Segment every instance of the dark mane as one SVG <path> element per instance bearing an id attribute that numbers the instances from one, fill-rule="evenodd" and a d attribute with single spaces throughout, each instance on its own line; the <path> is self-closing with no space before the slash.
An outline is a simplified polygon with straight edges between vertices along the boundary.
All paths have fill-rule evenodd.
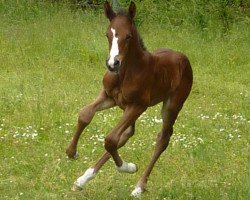
<path id="1" fill-rule="evenodd" d="M 118 9 L 118 11 L 116 13 L 117 16 L 124 16 L 128 18 L 130 18 L 127 11 L 124 9 Z M 139 38 L 139 43 L 141 48 L 145 51 L 147 50 L 147 49 L 141 36 L 139 32 L 138 33 L 138 29 L 137 31 Z M 134 19 L 132 22 L 136 28 L 136 25 L 134 21 Z"/>

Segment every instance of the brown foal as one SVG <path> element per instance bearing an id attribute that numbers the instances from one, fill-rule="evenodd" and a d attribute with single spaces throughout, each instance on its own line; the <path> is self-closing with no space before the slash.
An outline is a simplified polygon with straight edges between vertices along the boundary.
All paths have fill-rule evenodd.
<path id="1" fill-rule="evenodd" d="M 96 112 L 116 106 L 119 106 L 124 112 L 119 122 L 110 132 L 105 139 L 105 147 L 106 151 L 98 161 L 91 167 L 74 183 L 73 190 L 77 190 L 82 189 L 89 180 L 93 179 L 99 170 L 111 156 L 120 172 L 135 173 L 137 169 L 135 164 L 123 161 L 118 152 L 118 149 L 123 146 L 134 133 L 135 127 L 135 123 L 139 116 L 149 107 L 157 104 L 163 102 L 161 113 L 163 123 L 162 128 L 158 135 L 152 159 L 141 177 L 132 193 L 133 196 L 140 195 L 145 189 L 147 181 L 155 163 L 162 153 L 167 148 L 171 136 L 173 132 L 173 126 L 180 111 L 191 90 L 192 84 L 192 71 L 190 63 L 188 59 L 184 54 L 168 49 L 160 49 L 150 54 L 145 48 L 133 20 L 136 10 L 135 4 L 131 2 L 128 10 L 115 13 L 107 1 L 104 5 L 105 16 L 109 19 L 110 24 L 107 30 L 107 36 L 109 44 L 109 56 L 106 62 L 108 70 L 104 76 L 103 81 L 103 89 L 95 101 L 83 108 L 80 112 L 76 131 L 74 136 L 66 151 L 69 158 L 75 158 L 77 155 L 77 146 L 78 140 L 82 132 L 91 121 Z"/>

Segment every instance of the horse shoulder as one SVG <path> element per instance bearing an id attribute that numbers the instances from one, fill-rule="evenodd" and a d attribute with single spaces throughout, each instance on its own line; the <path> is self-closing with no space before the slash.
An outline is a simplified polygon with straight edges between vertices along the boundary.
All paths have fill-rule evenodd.
<path id="1" fill-rule="evenodd" d="M 112 96 L 112 94 L 114 91 L 115 90 L 119 90 L 117 89 L 119 85 L 119 78 L 117 74 L 113 73 L 112 73 L 108 71 L 109 72 L 106 72 L 103 78 L 103 85 L 104 89 L 108 95 L 108 96 Z"/>

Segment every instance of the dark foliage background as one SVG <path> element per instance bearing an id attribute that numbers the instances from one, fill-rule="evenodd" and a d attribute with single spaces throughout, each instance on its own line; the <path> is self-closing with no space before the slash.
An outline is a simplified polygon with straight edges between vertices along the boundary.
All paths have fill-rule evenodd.
<path id="1" fill-rule="evenodd" d="M 172 28 L 177 28 L 181 26 L 200 29 L 200 30 L 205 31 L 208 29 L 213 29 L 225 32 L 229 31 L 233 24 L 240 22 L 248 23 L 250 14 L 250 2 L 246 0 L 188 0 L 184 1 L 180 0 L 135 0 L 138 10 L 136 19 L 138 26 L 142 23 L 158 23 L 161 25 L 167 25 Z M 0 4 L 0 12 L 8 13 L 11 20 L 12 19 L 17 20 L 21 18 L 27 18 L 27 20 L 33 17 L 38 17 L 41 11 L 41 7 L 46 7 L 46 13 L 55 12 L 55 9 L 47 9 L 48 5 L 52 7 L 69 6 L 72 12 L 80 12 L 78 11 L 88 12 L 92 11 L 101 13 L 105 0 L 20 0 L 2 0 Z M 109 2 L 113 3 L 115 8 L 120 7 L 128 7 L 130 0 L 112 0 Z"/>

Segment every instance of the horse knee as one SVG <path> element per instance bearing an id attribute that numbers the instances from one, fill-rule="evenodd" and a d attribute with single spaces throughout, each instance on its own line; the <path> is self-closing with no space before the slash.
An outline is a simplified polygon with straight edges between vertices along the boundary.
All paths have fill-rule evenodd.
<path id="1" fill-rule="evenodd" d="M 105 138 L 105 142 L 104 146 L 106 150 L 106 151 L 110 153 L 116 149 L 117 149 L 118 141 L 113 138 L 113 137 L 109 135 Z"/>

